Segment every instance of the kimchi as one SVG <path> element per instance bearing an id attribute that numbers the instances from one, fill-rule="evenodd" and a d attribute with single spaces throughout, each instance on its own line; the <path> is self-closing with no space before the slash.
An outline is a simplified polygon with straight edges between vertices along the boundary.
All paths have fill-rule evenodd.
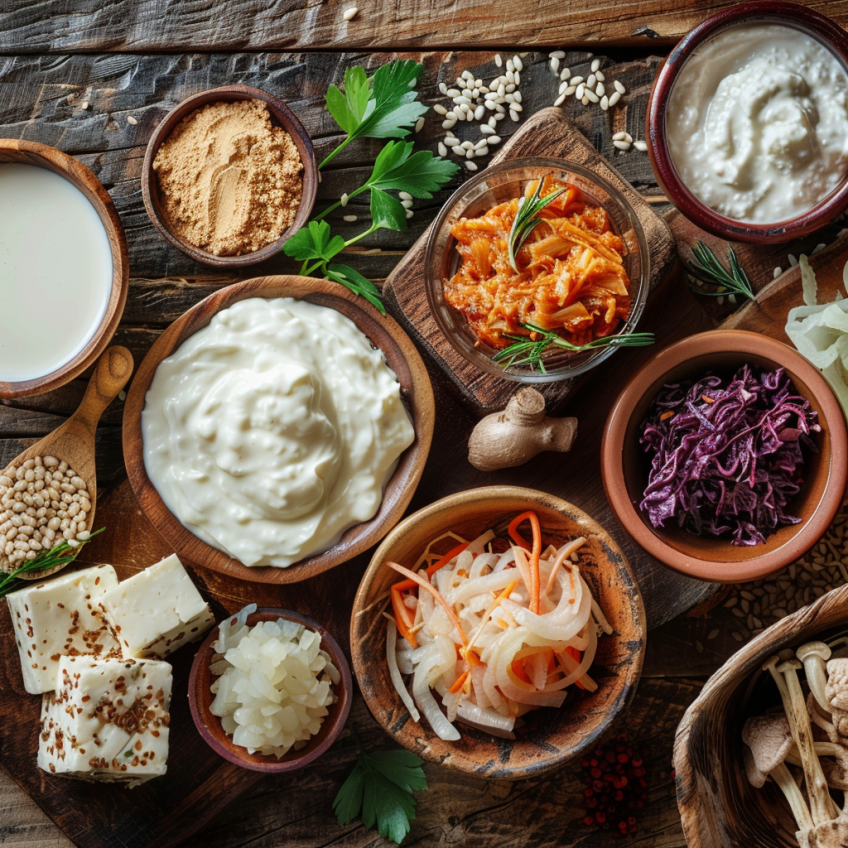
<path id="1" fill-rule="evenodd" d="M 479 341 L 501 349 L 515 341 L 508 336 L 531 337 L 527 324 L 554 332 L 575 346 L 614 334 L 629 314 L 631 284 L 623 263 L 625 252 L 623 241 L 613 230 L 607 210 L 590 202 L 577 187 L 550 176 L 543 178 L 542 197 L 562 189 L 562 193 L 537 214 L 541 222 L 532 231 L 515 258 L 517 271 L 511 266 L 508 249 L 511 227 L 519 209 L 519 197 L 489 209 L 482 217 L 461 219 L 451 229 L 461 261 L 453 277 L 443 281 L 444 300 L 463 315 Z M 537 188 L 537 181 L 530 181 L 524 193 L 529 198 Z"/>

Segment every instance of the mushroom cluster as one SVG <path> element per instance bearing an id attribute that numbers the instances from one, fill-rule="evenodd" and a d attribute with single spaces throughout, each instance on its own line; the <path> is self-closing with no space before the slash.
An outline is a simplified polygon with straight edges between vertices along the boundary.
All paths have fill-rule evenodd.
<path id="1" fill-rule="evenodd" d="M 749 718 L 744 727 L 743 736 L 746 771 L 749 782 L 760 789 L 770 777 L 786 796 L 797 826 L 796 837 L 801 848 L 844 848 L 848 843 L 848 657 L 834 657 L 830 646 L 822 642 L 809 642 L 795 650 L 787 649 L 767 659 L 762 668 L 772 675 L 780 694 L 783 710 Z M 830 791 L 842 792 L 842 806 L 836 803 Z M 806 691 L 802 682 L 802 672 L 806 682 Z M 797 777 L 790 767 L 799 769 Z"/>

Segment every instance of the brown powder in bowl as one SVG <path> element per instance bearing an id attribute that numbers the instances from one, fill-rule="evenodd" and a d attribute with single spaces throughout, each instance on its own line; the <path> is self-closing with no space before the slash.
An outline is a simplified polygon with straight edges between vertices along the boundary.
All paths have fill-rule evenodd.
<path id="1" fill-rule="evenodd" d="M 257 99 L 209 104 L 183 118 L 159 148 L 153 163 L 158 179 L 160 204 L 171 230 L 179 238 L 216 256 L 239 255 L 253 252 L 279 239 L 295 217 L 302 198 L 302 163 L 293 140 L 285 130 L 273 125 L 266 105 Z"/>

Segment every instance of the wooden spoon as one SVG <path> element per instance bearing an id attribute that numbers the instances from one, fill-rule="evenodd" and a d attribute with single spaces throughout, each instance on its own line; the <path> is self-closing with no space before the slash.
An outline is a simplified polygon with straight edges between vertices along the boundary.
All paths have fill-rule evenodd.
<path id="1" fill-rule="evenodd" d="M 105 351 L 98 361 L 81 404 L 71 417 L 54 431 L 20 454 L 9 466 L 14 467 L 38 456 L 52 456 L 67 463 L 86 484 L 91 507 L 87 521 L 88 529 L 93 530 L 97 491 L 95 452 L 95 435 L 98 423 L 104 411 L 128 382 L 133 370 L 133 358 L 129 350 L 121 346 L 113 346 Z M 49 571 L 40 571 L 33 575 L 21 574 L 22 579 L 40 579 L 65 567 L 61 565 Z"/>

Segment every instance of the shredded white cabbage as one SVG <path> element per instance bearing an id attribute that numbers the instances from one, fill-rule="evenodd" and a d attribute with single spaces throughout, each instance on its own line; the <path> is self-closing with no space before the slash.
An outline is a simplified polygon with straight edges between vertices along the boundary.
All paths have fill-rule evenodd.
<path id="1" fill-rule="evenodd" d="M 809 266 L 806 255 L 802 255 L 799 261 L 805 305 L 791 309 L 788 314 L 785 332 L 800 353 L 821 370 L 841 404 L 844 413 L 848 416 L 848 301 L 838 295 L 834 302 L 827 304 L 816 304 L 817 286 L 814 270 Z M 848 290 L 848 262 L 843 271 L 843 280 Z"/>
<path id="2" fill-rule="evenodd" d="M 405 616 L 403 632 L 411 632 L 417 648 L 399 635 L 393 618 L 388 622 L 387 649 L 390 677 L 401 699 L 416 722 L 422 713 L 441 740 L 459 740 L 455 719 L 503 738 L 514 738 L 515 718 L 539 706 L 559 707 L 566 697 L 566 689 L 575 683 L 592 692 L 598 688 L 588 673 L 596 654 L 599 634 L 613 632 L 574 561 L 586 540 L 581 537 L 556 548 L 550 546 L 541 553 L 539 565 L 539 613 L 531 611 L 532 556 L 515 544 L 505 553 L 485 552 L 495 535 L 489 530 L 428 578 L 426 569 L 441 558 L 431 550 L 446 537 L 465 543 L 451 533 L 432 542 L 414 567 L 419 579 L 433 587 L 452 611 L 461 628 L 423 585 L 399 600 Z M 410 674 L 413 705 L 402 677 Z M 417 604 L 406 602 L 417 593 Z"/>

